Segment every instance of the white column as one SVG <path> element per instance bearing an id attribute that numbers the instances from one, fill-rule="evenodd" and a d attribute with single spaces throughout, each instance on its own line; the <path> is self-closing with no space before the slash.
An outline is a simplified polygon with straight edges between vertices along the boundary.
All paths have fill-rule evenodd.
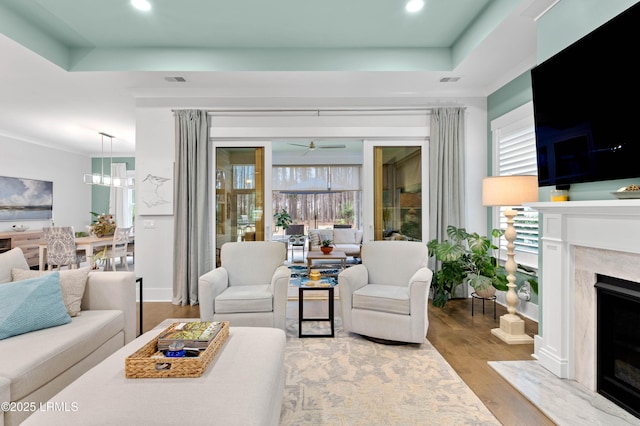
<path id="1" fill-rule="evenodd" d="M 566 227 L 564 223 L 562 215 L 547 213 L 543 215 L 542 258 L 542 267 L 540 295 L 541 299 L 541 313 L 540 320 L 542 329 L 534 339 L 534 354 L 542 365 L 560 378 L 570 378 L 570 350 L 573 346 L 571 342 L 573 334 L 572 329 L 573 308 L 572 297 L 569 293 L 570 275 L 570 266 L 573 262 L 571 250 L 562 237 Z"/>

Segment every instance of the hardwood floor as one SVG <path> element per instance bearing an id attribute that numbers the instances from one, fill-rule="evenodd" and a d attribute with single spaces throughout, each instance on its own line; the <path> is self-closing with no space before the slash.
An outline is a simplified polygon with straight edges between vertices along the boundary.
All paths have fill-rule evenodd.
<path id="1" fill-rule="evenodd" d="M 471 299 L 456 299 L 448 302 L 443 309 L 429 305 L 429 329 L 427 338 L 502 424 L 525 426 L 555 425 L 554 423 L 488 366 L 487 361 L 518 360 L 532 360 L 533 345 L 508 345 L 490 333 L 490 329 L 499 327 L 499 318 L 507 309 L 497 304 L 497 318 L 493 320 L 493 305 L 487 302 L 483 316 L 480 302 L 476 301 L 475 315 L 471 317 Z M 143 330 L 148 331 L 167 318 L 196 318 L 200 315 L 198 306 L 176 306 L 166 302 L 145 302 Z M 537 323 L 525 319 L 525 332 L 530 335 L 537 334 Z M 307 301 L 305 305 L 305 317 L 308 309 L 314 309 L 314 305 L 321 309 L 326 306 L 326 301 Z M 287 318 L 297 318 L 297 301 L 288 303 Z M 336 314 L 339 315 L 339 304 L 336 308 Z"/>
<path id="2" fill-rule="evenodd" d="M 486 302 L 483 316 L 480 301 L 475 301 L 475 315 L 471 317 L 471 299 L 455 299 L 449 301 L 444 308 L 429 307 L 429 326 L 427 338 L 494 415 L 505 425 L 553 425 L 555 424 L 492 369 L 486 361 L 525 360 L 532 360 L 533 344 L 523 345 L 509 345 L 492 335 L 490 329 L 499 327 L 500 316 L 507 312 L 505 307 L 497 304 L 495 321 L 493 317 L 493 305 Z M 537 334 L 538 324 L 525 318 L 525 333 L 532 336 Z"/>

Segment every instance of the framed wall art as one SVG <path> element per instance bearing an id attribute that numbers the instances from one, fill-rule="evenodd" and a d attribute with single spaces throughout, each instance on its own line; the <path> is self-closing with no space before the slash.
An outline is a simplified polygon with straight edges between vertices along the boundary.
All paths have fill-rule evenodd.
<path id="1" fill-rule="evenodd" d="M 50 220 L 53 218 L 53 182 L 33 179 L 0 176 L 0 221 Z"/>
<path id="2" fill-rule="evenodd" d="M 173 206 L 174 202 L 173 198 L 174 176 L 173 163 L 151 162 L 141 162 L 137 168 L 139 168 L 139 179 L 137 183 L 139 192 L 139 203 L 136 207 L 140 215 L 173 215 Z"/>

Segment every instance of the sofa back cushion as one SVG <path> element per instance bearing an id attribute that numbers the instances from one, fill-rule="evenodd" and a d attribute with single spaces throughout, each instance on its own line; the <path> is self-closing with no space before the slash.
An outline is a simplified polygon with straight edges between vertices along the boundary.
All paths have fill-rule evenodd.
<path id="1" fill-rule="evenodd" d="M 11 274 L 13 268 L 23 269 L 27 270 L 29 267 L 22 251 L 20 248 L 17 247 L 1 254 L 0 255 L 0 284 L 10 282 L 12 279 L 12 272 Z"/>
<path id="2" fill-rule="evenodd" d="M 411 277 L 420 269 L 427 266 L 428 256 L 427 245 L 421 242 L 399 241 L 368 241 L 363 243 L 362 250 L 362 263 L 368 270 L 368 284 L 379 284 L 407 286 Z"/>
<path id="3" fill-rule="evenodd" d="M 41 329 L 48 328 L 69 323 L 71 319 L 63 302 L 58 271 L 46 276 L 0 285 L 0 300 L 4 301 L 0 307 L 0 340 L 13 336 Z"/>
<path id="4" fill-rule="evenodd" d="M 287 246 L 281 242 L 263 241 L 250 241 L 248 242 L 229 242 L 222 245 L 221 252 L 221 266 L 225 268 L 228 274 L 228 281 L 230 286 L 245 285 L 258 285 L 269 284 L 277 268 L 285 263 L 284 261 L 287 256 Z"/>
<path id="5" fill-rule="evenodd" d="M 333 230 L 333 244 L 356 244 L 356 230 L 349 228 L 341 228 L 343 229 L 338 228 Z"/>

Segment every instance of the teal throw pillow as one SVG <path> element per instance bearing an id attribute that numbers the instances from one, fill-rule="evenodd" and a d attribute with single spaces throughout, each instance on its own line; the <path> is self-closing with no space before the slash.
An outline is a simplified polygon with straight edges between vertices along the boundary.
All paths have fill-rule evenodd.
<path id="1" fill-rule="evenodd" d="M 71 318 L 68 313 L 63 301 L 60 283 L 59 272 L 55 272 L 41 277 L 8 283 L 0 285 L 0 340 L 13 336 L 37 330 L 65 324 L 71 322 Z"/>

